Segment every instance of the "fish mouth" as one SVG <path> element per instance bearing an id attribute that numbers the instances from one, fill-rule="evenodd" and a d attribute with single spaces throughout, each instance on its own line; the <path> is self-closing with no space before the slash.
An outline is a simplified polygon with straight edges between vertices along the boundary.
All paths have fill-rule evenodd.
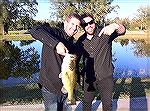
<path id="1" fill-rule="evenodd" d="M 72 58 L 77 58 L 74 56 L 69 56 Z"/>
<path id="2" fill-rule="evenodd" d="M 73 55 L 71 54 L 69 55 L 71 59 L 76 59 L 76 55 Z"/>

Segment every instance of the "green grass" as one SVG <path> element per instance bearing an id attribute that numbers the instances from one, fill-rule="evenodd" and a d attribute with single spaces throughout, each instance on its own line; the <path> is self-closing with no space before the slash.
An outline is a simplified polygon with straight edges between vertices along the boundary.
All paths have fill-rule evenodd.
<path id="1" fill-rule="evenodd" d="M 43 101 L 43 99 L 41 91 L 38 86 L 38 85 L 34 83 L 34 84 L 21 85 L 12 87 L 0 87 L 1 98 L 0 99 L 0 104 L 6 105 L 23 104 L 33 104 L 42 103 Z M 130 98 L 139 97 L 150 96 L 150 78 L 142 78 L 144 79 L 138 78 L 127 78 L 129 79 L 124 78 L 120 78 L 118 79 L 114 79 L 115 87 L 114 85 L 113 98 L 115 99 Z M 80 100 L 83 98 L 83 92 L 80 87 L 77 93 L 77 99 Z M 97 99 L 100 99 L 99 95 L 97 95 Z"/>
<path id="2" fill-rule="evenodd" d="M 1 96 L 3 96 L 0 99 L 0 104 L 7 104 L 5 105 L 12 104 L 26 104 L 33 103 L 31 104 L 37 103 L 41 103 L 43 100 L 42 94 L 40 89 L 39 88 L 37 84 L 27 84 L 29 85 L 24 85 L 9 87 L 0 87 Z"/>
<path id="3" fill-rule="evenodd" d="M 139 97 L 150 96 L 150 78 L 141 78 L 143 79 L 139 78 L 121 78 L 119 79 L 115 79 L 114 82 L 115 80 L 114 93 L 113 97 L 114 99 L 123 98 L 130 98 Z"/>
<path id="4" fill-rule="evenodd" d="M 19 31 L 9 31 L 8 34 L 4 35 L 0 35 L 0 40 L 5 40 L 9 41 L 14 40 L 32 40 L 35 38 L 31 38 L 33 37 L 29 34 L 25 34 L 26 30 L 23 30 Z"/>
<path id="5" fill-rule="evenodd" d="M 23 30 L 19 31 L 9 31 L 8 34 L 2 36 L 1 34 L 0 36 L 0 40 L 9 40 L 7 41 L 14 40 L 33 40 L 32 36 L 29 34 L 23 34 L 27 31 L 26 30 Z M 120 36 L 117 38 L 115 39 L 142 39 L 149 40 L 148 35 L 147 36 L 148 31 L 146 32 L 144 33 L 146 34 L 139 34 L 142 32 L 138 31 L 127 31 L 127 33 L 125 35 L 121 36 Z M 79 36 L 80 37 L 84 32 L 83 31 L 79 31 L 75 36 L 75 37 L 77 40 Z"/>
<path id="6" fill-rule="evenodd" d="M 21 41 L 22 40 L 34 40 L 34 38 L 31 38 L 33 37 L 29 34 L 20 34 L 16 35 L 6 35 L 0 36 L 0 40 L 7 40 L 8 41 L 17 40 Z"/>
<path id="7" fill-rule="evenodd" d="M 27 30 L 22 30 L 18 31 L 10 31 L 9 30 L 8 35 L 14 35 L 23 34 L 27 32 Z"/>
<path id="8" fill-rule="evenodd" d="M 118 79 L 114 79 L 114 84 L 113 95 L 113 99 L 125 99 L 130 98 L 143 97 L 150 96 L 150 78 L 141 78 L 143 79 L 139 78 L 120 78 Z M 97 92 L 96 94 L 96 99 L 99 100 L 100 98 L 99 94 Z"/>

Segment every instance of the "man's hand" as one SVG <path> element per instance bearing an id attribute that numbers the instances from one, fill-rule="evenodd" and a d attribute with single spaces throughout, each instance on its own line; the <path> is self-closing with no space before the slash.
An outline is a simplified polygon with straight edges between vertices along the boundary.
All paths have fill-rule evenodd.
<path id="1" fill-rule="evenodd" d="M 120 26 L 118 24 L 114 23 L 111 24 L 103 28 L 99 34 L 99 37 L 103 34 L 107 35 L 111 35 L 114 31 L 119 29 Z"/>
<path id="2" fill-rule="evenodd" d="M 65 56 L 68 51 L 67 49 L 62 42 L 59 42 L 56 47 L 56 50 L 58 54 Z"/>

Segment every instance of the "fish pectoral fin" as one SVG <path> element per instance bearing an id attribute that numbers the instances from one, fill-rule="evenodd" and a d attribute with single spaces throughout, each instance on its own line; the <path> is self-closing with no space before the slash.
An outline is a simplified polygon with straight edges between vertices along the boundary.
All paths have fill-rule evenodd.
<path id="1" fill-rule="evenodd" d="M 75 98 L 72 98 L 72 100 L 68 100 L 67 98 L 67 104 L 70 105 L 76 105 L 76 101 Z"/>
<path id="2" fill-rule="evenodd" d="M 63 92 L 61 93 L 67 94 L 68 93 L 66 89 L 65 90 L 64 85 L 61 90 Z"/>
<path id="3" fill-rule="evenodd" d="M 59 78 L 62 78 L 62 71 L 59 75 Z"/>

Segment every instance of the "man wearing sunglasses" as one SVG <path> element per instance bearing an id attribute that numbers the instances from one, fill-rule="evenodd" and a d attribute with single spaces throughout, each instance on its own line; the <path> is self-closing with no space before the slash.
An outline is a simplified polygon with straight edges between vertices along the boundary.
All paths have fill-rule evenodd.
<path id="1" fill-rule="evenodd" d="M 92 106 L 92 102 L 94 99 L 94 95 L 96 90 L 100 93 L 103 109 L 103 111 L 112 111 L 112 104 L 111 104 L 113 85 L 113 79 L 112 75 L 114 68 L 113 64 L 112 63 L 112 51 L 111 53 L 112 47 L 112 41 L 117 37 L 120 35 L 126 34 L 125 33 L 125 28 L 123 25 L 114 23 L 103 28 L 104 29 L 98 28 L 97 28 L 95 22 L 94 24 L 94 20 L 93 16 L 87 13 L 84 14 L 80 16 L 83 20 L 82 26 L 85 32 L 79 39 L 80 42 L 83 43 L 83 46 L 85 50 L 84 55 L 84 67 L 85 75 L 84 92 L 83 107 L 83 111 L 91 111 Z"/>

